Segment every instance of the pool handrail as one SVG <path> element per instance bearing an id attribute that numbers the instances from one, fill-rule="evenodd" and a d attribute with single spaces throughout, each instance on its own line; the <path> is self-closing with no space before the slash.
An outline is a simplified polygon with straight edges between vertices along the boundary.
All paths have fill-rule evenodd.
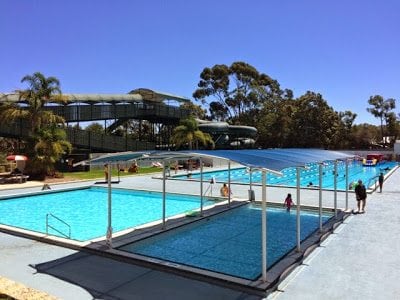
<path id="1" fill-rule="evenodd" d="M 373 185 L 372 190 L 375 190 L 377 186 L 378 185 L 376 185 L 378 181 L 379 175 L 378 176 L 372 177 L 369 179 L 368 183 L 367 188 L 371 188 L 372 184 L 371 185 L 371 181 L 373 181 L 374 187 Z"/>
<path id="2" fill-rule="evenodd" d="M 58 217 L 51 213 L 47 213 L 46 216 L 46 235 L 48 235 L 48 229 L 49 227 L 57 232 L 63 236 L 69 239 L 71 238 L 71 226 L 67 223 Z M 48 219 L 49 221 L 49 216 L 53 217 L 54 218 L 64 224 L 68 227 L 68 235 L 65 234 L 54 227 L 50 225 L 49 224 Z"/>

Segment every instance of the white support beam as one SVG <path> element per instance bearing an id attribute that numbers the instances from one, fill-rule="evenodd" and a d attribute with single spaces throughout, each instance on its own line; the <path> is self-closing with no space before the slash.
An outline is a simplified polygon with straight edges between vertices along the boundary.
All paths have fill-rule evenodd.
<path id="1" fill-rule="evenodd" d="M 107 175 L 108 195 L 108 223 L 106 237 L 106 242 L 109 248 L 112 248 L 112 231 L 113 233 L 112 224 L 112 195 L 111 176 L 112 167 L 111 169 L 111 163 L 107 163 Z"/>
<path id="2" fill-rule="evenodd" d="M 296 236 L 297 244 L 296 249 L 299 253 L 301 250 L 301 234 L 300 225 L 301 227 L 300 218 L 300 203 L 301 205 L 300 196 L 300 169 L 298 166 L 296 169 L 297 180 L 296 178 L 296 200 L 297 204 L 296 209 Z"/>
<path id="3" fill-rule="evenodd" d="M 262 278 L 263 282 L 267 282 L 267 215 L 266 208 L 267 204 L 266 187 L 266 181 L 267 179 L 266 170 L 262 170 L 262 235 L 261 239 L 262 245 Z"/>

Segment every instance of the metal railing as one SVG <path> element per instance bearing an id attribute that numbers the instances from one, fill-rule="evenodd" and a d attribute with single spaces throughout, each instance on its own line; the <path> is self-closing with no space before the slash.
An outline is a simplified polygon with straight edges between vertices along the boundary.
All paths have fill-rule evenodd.
<path id="1" fill-rule="evenodd" d="M 130 151 L 153 150 L 156 146 L 154 142 L 140 141 L 118 136 L 108 135 L 95 133 L 85 130 L 78 129 L 70 127 L 65 127 L 68 139 L 74 146 L 97 151 Z M 25 138 L 29 136 L 30 129 L 26 122 L 15 122 L 11 124 L 2 124 L 0 127 L 0 136 L 9 137 L 18 137 Z"/>
<path id="2" fill-rule="evenodd" d="M 370 188 L 372 184 L 371 184 L 373 181 L 373 188 L 371 189 L 375 190 L 377 188 L 377 184 L 379 176 L 374 177 L 370 178 L 366 187 L 369 188 Z"/>
<path id="3" fill-rule="evenodd" d="M 84 105 L 77 104 L 62 106 L 64 105 L 52 106 L 46 106 L 46 110 L 50 110 L 57 115 L 63 116 L 66 122 L 93 121 L 98 120 L 121 119 L 119 118 L 128 119 L 164 118 L 174 120 L 178 120 L 187 116 L 189 112 L 188 110 L 177 107 L 155 103 L 141 103 L 119 104 L 113 104 L 103 103 L 105 104 L 88 105 L 82 104 Z"/>
<path id="4" fill-rule="evenodd" d="M 48 235 L 48 229 L 50 228 L 52 229 L 63 236 L 69 239 L 70 239 L 71 235 L 71 226 L 67 223 L 61 219 L 54 215 L 50 213 L 47 213 L 46 216 L 46 235 Z M 54 227 L 53 226 L 49 224 L 49 216 L 52 217 L 62 223 L 68 227 L 68 235 L 67 235 Z"/>

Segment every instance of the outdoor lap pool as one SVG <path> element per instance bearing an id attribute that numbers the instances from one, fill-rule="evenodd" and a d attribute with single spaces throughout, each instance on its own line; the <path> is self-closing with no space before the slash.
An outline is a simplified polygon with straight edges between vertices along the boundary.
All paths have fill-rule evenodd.
<path id="1" fill-rule="evenodd" d="M 41 233 L 46 233 L 46 216 L 49 212 L 56 217 L 49 217 L 49 224 L 58 231 L 49 228 L 49 234 L 61 237 L 67 235 L 70 225 L 71 233 L 70 239 L 81 241 L 85 241 L 104 236 L 107 228 L 108 189 L 99 187 L 92 187 L 88 188 L 66 191 L 51 191 L 44 193 L 30 196 L 7 198 L 0 200 L 0 224 L 7 225 Z M 112 189 L 112 223 L 113 231 L 116 232 L 162 219 L 162 193 L 156 192 L 132 190 Z M 200 207 L 200 197 L 196 196 L 173 194 L 166 193 L 166 216 L 171 217 Z M 204 198 L 203 205 L 207 205 L 215 203 Z"/>
<path id="2" fill-rule="evenodd" d="M 348 183 L 355 182 L 360 179 L 364 182 L 366 186 L 372 186 L 376 181 L 381 171 L 385 174 L 398 165 L 397 162 L 382 162 L 375 166 L 364 167 L 360 161 L 354 161 L 348 164 Z M 282 170 L 282 176 L 278 176 L 273 174 L 268 174 L 267 179 L 267 184 L 279 186 L 296 186 L 296 168 L 287 168 Z M 300 187 L 307 187 L 311 182 L 314 186 L 318 186 L 319 182 L 319 164 L 309 164 L 307 169 L 302 169 L 300 173 Z M 331 161 L 323 165 L 322 188 L 327 189 L 334 189 L 334 165 Z M 237 183 L 250 184 L 250 173 L 246 167 L 231 169 L 230 175 L 232 183 Z M 221 171 L 203 172 L 203 181 L 210 181 L 213 176 L 217 182 L 228 182 L 228 170 L 219 170 Z M 344 162 L 339 162 L 337 168 L 337 190 L 346 190 L 346 171 Z M 252 182 L 256 184 L 261 184 L 261 171 L 254 171 L 252 174 Z M 186 174 L 172 177 L 176 179 L 187 180 Z M 196 173 L 191 175 L 191 179 L 200 180 L 200 174 Z"/>
<path id="3" fill-rule="evenodd" d="M 261 209 L 258 205 L 248 204 L 211 217 L 206 220 L 199 221 L 119 248 L 121 250 L 154 258 L 229 275 L 250 280 L 254 280 L 261 275 Z M 268 268 L 277 262 L 296 246 L 296 212 L 287 213 L 285 209 L 275 208 L 268 208 L 267 215 L 268 224 L 267 239 L 267 256 Z M 319 227 L 319 214 L 309 211 L 301 211 L 301 240 L 305 239 Z M 332 216 L 325 213 L 323 219 L 324 223 Z"/>

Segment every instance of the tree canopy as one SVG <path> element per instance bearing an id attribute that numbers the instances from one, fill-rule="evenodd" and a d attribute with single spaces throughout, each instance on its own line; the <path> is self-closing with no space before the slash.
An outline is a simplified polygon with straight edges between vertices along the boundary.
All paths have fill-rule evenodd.
<path id="1" fill-rule="evenodd" d="M 229 121 L 234 124 L 241 124 L 252 125 L 252 120 L 251 116 L 255 112 L 259 112 L 262 107 L 262 103 L 265 99 L 280 93 L 278 82 L 267 75 L 259 72 L 252 66 L 244 62 L 234 62 L 231 66 L 221 65 L 215 65 L 211 68 L 206 68 L 201 72 L 198 87 L 192 95 L 195 99 L 208 107 L 211 119 Z"/>
<path id="2" fill-rule="evenodd" d="M 28 163 L 26 168 L 31 175 L 38 175 L 40 176 L 51 173 L 54 169 L 55 162 L 60 159 L 63 154 L 71 151 L 72 145 L 67 141 L 65 131 L 60 127 L 64 126 L 64 119 L 45 108 L 49 101 L 63 101 L 62 98 L 59 79 L 52 77 L 46 77 L 38 71 L 32 75 L 25 75 L 20 82 L 28 84 L 28 88 L 24 90 L 18 90 L 19 98 L 26 103 L 25 107 L 15 103 L 6 103 L 0 106 L 0 112 L 1 122 L 12 122 L 18 120 L 24 121 L 28 123 L 28 135 L 26 153 L 29 157 Z"/>
<path id="3" fill-rule="evenodd" d="M 356 144 L 363 144 L 359 141 L 354 141 L 353 126 L 357 114 L 350 111 L 338 112 L 332 108 L 320 93 L 309 91 L 295 99 L 290 89 L 281 89 L 278 81 L 263 73 L 247 63 L 238 61 L 233 63 L 229 66 L 222 64 L 204 68 L 200 75 L 198 87 L 193 94 L 194 99 L 201 102 L 209 110 L 206 118 L 218 121 L 225 121 L 232 124 L 253 126 L 257 128 L 259 135 L 257 143 L 259 147 L 315 147 L 333 149 L 352 147 Z M 398 129 L 397 117 L 389 112 L 395 107 L 392 99 L 385 100 L 375 97 L 369 103 L 375 107 L 367 110 L 384 120 L 389 131 L 397 134 Z"/>
<path id="4" fill-rule="evenodd" d="M 389 122 L 393 123 L 394 119 L 396 119 L 394 114 L 391 111 L 396 107 L 395 103 L 395 99 L 390 98 L 385 100 L 381 95 L 374 95 L 376 96 L 371 96 L 369 100 L 368 99 L 368 104 L 372 106 L 372 107 L 367 108 L 367 111 L 371 113 L 374 117 L 379 118 L 380 122 L 381 132 L 381 137 L 383 142 L 385 143 L 384 138 L 384 129 L 383 124 L 385 120 L 387 126 Z"/>

